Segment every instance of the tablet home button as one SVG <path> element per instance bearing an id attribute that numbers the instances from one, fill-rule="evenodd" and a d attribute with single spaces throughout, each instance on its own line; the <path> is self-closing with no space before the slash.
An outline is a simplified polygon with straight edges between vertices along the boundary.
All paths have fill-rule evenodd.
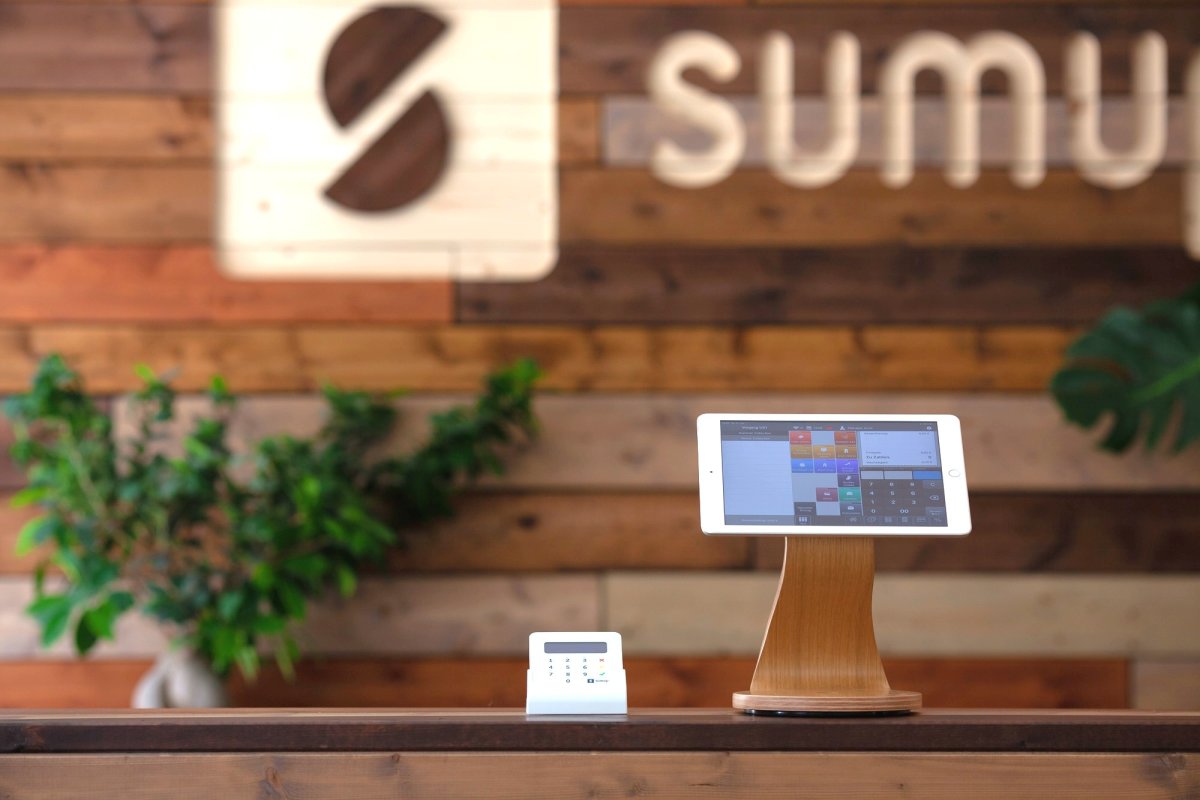
<path id="1" fill-rule="evenodd" d="M 948 475 L 955 478 L 960 477 L 961 471 L 957 469 L 948 469 Z"/>

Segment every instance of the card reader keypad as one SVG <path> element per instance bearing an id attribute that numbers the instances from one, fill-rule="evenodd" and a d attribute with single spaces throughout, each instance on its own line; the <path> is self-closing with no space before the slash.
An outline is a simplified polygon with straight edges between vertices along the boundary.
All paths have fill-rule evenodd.
<path id="1" fill-rule="evenodd" d="M 564 684 L 608 682 L 608 660 L 606 656 L 586 655 L 567 656 L 563 655 L 547 656 L 543 671 L 547 679 Z"/>

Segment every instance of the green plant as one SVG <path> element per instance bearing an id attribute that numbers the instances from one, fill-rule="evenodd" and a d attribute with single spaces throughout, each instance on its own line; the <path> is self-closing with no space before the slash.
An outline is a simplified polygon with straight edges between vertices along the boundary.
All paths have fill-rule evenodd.
<path id="1" fill-rule="evenodd" d="M 1090 429 L 1108 414 L 1114 419 L 1100 446 L 1114 452 L 1125 452 L 1140 438 L 1148 449 L 1154 448 L 1169 430 L 1173 431 L 1171 448 L 1177 452 L 1200 438 L 1200 283 L 1178 297 L 1151 303 L 1140 311 L 1124 307 L 1115 308 L 1067 349 L 1065 365 L 1052 377 L 1051 390 L 1069 421 Z"/>
<path id="2" fill-rule="evenodd" d="M 326 388 L 327 420 L 313 437 L 274 436 L 255 443 L 246 455 L 235 456 L 226 440 L 235 400 L 219 377 L 208 392 L 214 412 L 193 422 L 178 455 L 168 455 L 167 426 L 175 417 L 175 391 L 146 368 L 138 370 L 145 386 L 131 399 L 137 430 L 125 441 L 117 441 L 110 417 L 86 394 L 80 377 L 57 355 L 42 360 L 29 392 L 9 399 L 4 408 L 15 430 L 14 459 L 28 471 L 28 486 L 14 498 L 14 505 L 40 505 L 42 513 L 21 530 L 18 551 L 47 548 L 35 574 L 35 597 L 27 611 L 40 623 L 43 645 L 50 645 L 70 629 L 80 655 L 114 634 L 114 623 L 132 608 L 168 625 L 178 643 L 192 648 L 222 676 L 235 665 L 250 679 L 258 672 L 260 651 L 272 651 L 281 670 L 290 677 L 298 649 L 291 628 L 305 617 L 309 600 L 335 587 L 345 596 L 354 593 L 360 568 L 380 561 L 402 531 L 451 512 L 451 500 L 464 481 L 503 469 L 498 448 L 515 434 L 535 431 L 531 399 L 538 368 L 523 360 L 490 376 L 476 404 L 433 415 L 429 441 L 405 456 L 379 453 L 398 420 L 391 397 Z M 55 567 L 64 579 L 47 579 L 48 569 Z"/>

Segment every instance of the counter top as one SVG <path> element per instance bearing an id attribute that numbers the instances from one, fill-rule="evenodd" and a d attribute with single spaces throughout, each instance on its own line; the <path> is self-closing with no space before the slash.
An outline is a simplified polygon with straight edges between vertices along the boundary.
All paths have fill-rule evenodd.
<path id="1" fill-rule="evenodd" d="M 844 718 L 751 717 L 731 710 L 636 710 L 625 716 L 528 717 L 519 710 L 401 709 L 350 710 L 228 709 L 195 711 L 0 711 L 0 753 L 415 751 L 785 751 L 1092 752 L 1200 752 L 1200 713 L 1107 711 L 1004 711 L 930 710 L 902 717 Z"/>

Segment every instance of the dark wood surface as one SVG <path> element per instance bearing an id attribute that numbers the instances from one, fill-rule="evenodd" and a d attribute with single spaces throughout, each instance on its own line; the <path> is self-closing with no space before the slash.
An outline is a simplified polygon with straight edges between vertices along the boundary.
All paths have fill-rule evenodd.
<path id="1" fill-rule="evenodd" d="M 1200 713 L 1088 712 L 1007 712 L 929 711 L 910 716 L 871 718 L 773 718 L 748 716 L 731 710 L 655 711 L 634 712 L 626 716 L 572 716 L 529 718 L 518 710 L 271 711 L 222 711 L 208 712 L 19 712 L 0 715 L 0 753 L 140 752 L 428 751 L 781 751 L 1200 752 Z"/>
<path id="2" fill-rule="evenodd" d="M 525 703 L 527 657 L 474 658 L 462 657 L 399 658 L 362 655 L 357 657 L 307 658 L 296 665 L 296 678 L 288 681 L 269 663 L 251 684 L 235 673 L 230 680 L 230 696 L 235 707 L 308 708 L 395 708 L 421 706 L 443 708 L 509 708 Z M 930 707 L 1051 709 L 1128 708 L 1132 675 L 1127 660 L 1114 658 L 884 658 L 884 665 L 892 686 L 920 692 Z M 0 708 L 120 708 L 127 704 L 137 682 L 151 666 L 150 660 L 96 659 L 0 661 Z M 718 708 L 727 706 L 732 691 L 748 687 L 756 660 L 747 656 L 688 657 L 626 657 L 630 708 Z"/>
<path id="3" fill-rule="evenodd" d="M 653 7 L 619 8 L 564 8 L 560 13 L 560 89 L 565 93 L 631 93 L 644 91 L 647 66 L 665 39 L 680 30 L 697 29 L 712 32 L 727 40 L 742 57 L 741 71 L 729 82 L 715 82 L 693 69 L 688 79 L 715 92 L 750 92 L 756 89 L 761 38 L 768 30 L 781 30 L 795 39 L 795 92 L 822 93 L 824 48 L 833 31 L 850 30 L 860 39 L 862 53 L 862 89 L 871 95 L 877 92 L 877 78 L 888 53 L 908 34 L 931 27 L 964 39 L 986 30 L 1007 30 L 1025 39 L 1036 50 L 1044 65 L 1047 91 L 1052 95 L 1062 92 L 1064 39 L 1075 30 L 1093 31 L 1103 40 L 1102 82 L 1105 92 L 1121 93 L 1129 90 L 1129 54 L 1133 38 L 1142 30 L 1158 30 L 1167 40 L 1170 91 L 1180 93 L 1184 68 L 1191 45 L 1200 33 L 1200 17 L 1193 8 L 1165 7 L 1149 2 L 1123 7 L 1038 7 L 1023 3 L 973 5 L 857 7 L 849 4 L 787 8 Z M 939 78 L 927 71 L 915 80 L 920 93 L 940 90 Z M 1002 91 L 1005 78 L 991 70 L 981 78 L 985 92 Z"/>
<path id="4" fill-rule="evenodd" d="M 910 249 L 894 247 L 802 250 L 590 247 L 565 246 L 555 270 L 538 282 L 457 284 L 457 313 L 460 321 L 497 323 L 616 322 L 701 323 L 887 322 L 910 323 L 998 322 L 1009 323 L 1089 323 L 1117 304 L 1134 306 L 1185 290 L 1199 277 L 1195 265 L 1180 248 L 1109 249 L 987 248 Z"/>
<path id="5" fill-rule="evenodd" d="M 1028 40 L 1044 63 L 1048 92 L 1061 93 L 1063 39 L 1079 29 L 1095 31 L 1103 40 L 1102 83 L 1106 92 L 1121 93 L 1129 90 L 1129 55 L 1132 38 L 1141 30 L 1158 30 L 1167 40 L 1170 91 L 1180 93 L 1186 58 L 1200 31 L 1200 18 L 1191 7 L 1148 3 L 1122 8 L 1102 5 L 1046 8 L 999 3 L 979 6 L 819 6 L 784 8 L 653 7 L 631 8 L 563 8 L 560 13 L 560 87 L 564 93 L 644 92 L 646 67 L 667 36 L 685 29 L 709 30 L 727 39 L 744 59 L 737 78 L 719 85 L 696 73 L 695 82 L 720 92 L 752 92 L 758 72 L 757 57 L 763 34 L 779 29 L 796 38 L 796 92 L 822 92 L 824 45 L 833 31 L 850 30 L 861 39 L 863 60 L 862 89 L 873 94 L 883 58 L 907 33 L 935 26 L 960 38 L 991 29 L 1010 31 Z M 211 8 L 165 4 L 5 3 L 0 28 L 0 89 L 29 90 L 210 91 L 212 83 Z M 984 74 L 983 87 L 994 92 L 1004 85 L 1000 75 Z M 937 77 L 922 74 L 917 82 L 920 92 L 937 89 Z"/>

